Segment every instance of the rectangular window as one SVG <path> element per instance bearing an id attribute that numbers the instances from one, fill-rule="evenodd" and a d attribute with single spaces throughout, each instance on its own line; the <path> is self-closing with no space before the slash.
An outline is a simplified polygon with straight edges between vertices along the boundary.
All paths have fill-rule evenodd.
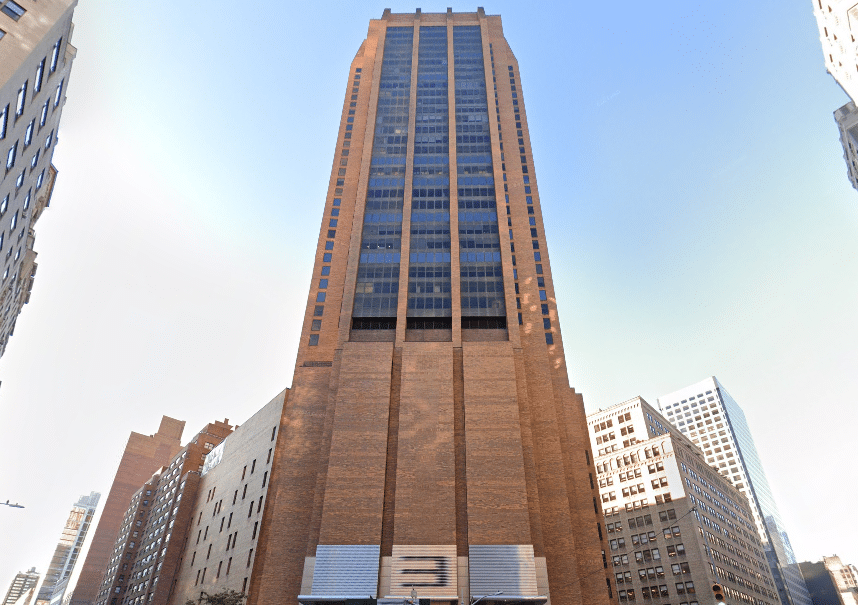
<path id="1" fill-rule="evenodd" d="M 61 80 L 61 81 L 57 87 L 55 95 L 54 103 L 54 107 L 57 107 L 62 97 L 62 92 L 63 88 L 64 80 Z"/>
<path id="2" fill-rule="evenodd" d="M 32 137 L 35 125 L 35 119 L 33 119 L 28 125 L 25 132 L 24 141 L 24 146 L 26 147 L 30 145 L 32 141 Z"/>
<path id="3" fill-rule="evenodd" d="M 14 167 L 17 151 L 17 141 L 13 146 L 11 146 L 7 154 L 6 170 L 9 170 Z"/>
<path id="4" fill-rule="evenodd" d="M 34 93 L 38 93 L 41 89 L 46 59 L 43 58 L 37 67 L 37 68 L 34 80 Z"/>
<path id="5" fill-rule="evenodd" d="M 60 50 L 62 42 L 62 38 L 60 38 L 54 46 L 53 49 L 50 69 L 50 73 L 54 73 L 57 69 Z"/>
<path id="6" fill-rule="evenodd" d="M 18 91 L 17 95 L 16 106 L 16 111 L 15 113 L 16 117 L 21 116 L 24 112 L 26 105 L 26 98 L 28 82 L 25 82 Z"/>
<path id="7" fill-rule="evenodd" d="M 4 6 L 0 10 L 15 21 L 18 21 L 26 12 L 26 10 L 18 4 L 12 0 L 8 0 Z"/>
<path id="8" fill-rule="evenodd" d="M 6 136 L 8 120 L 9 106 L 8 103 L 0 112 L 0 139 L 4 139 Z"/>
<path id="9" fill-rule="evenodd" d="M 249 567 L 252 561 L 253 554 L 253 550 L 252 547 L 249 551 L 247 560 L 246 567 Z"/>

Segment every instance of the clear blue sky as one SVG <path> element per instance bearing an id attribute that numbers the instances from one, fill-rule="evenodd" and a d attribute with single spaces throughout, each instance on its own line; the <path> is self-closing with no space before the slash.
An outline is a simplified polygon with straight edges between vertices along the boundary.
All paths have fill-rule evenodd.
<path id="1" fill-rule="evenodd" d="M 571 380 L 592 412 L 640 394 L 648 401 L 714 374 L 744 408 L 799 559 L 816 559 L 831 552 L 858 564 L 858 541 L 850 520 L 858 493 L 855 471 L 858 377 L 858 193 L 850 189 L 832 114 L 847 98 L 825 72 L 810 0 L 708 2 L 488 3 L 486 12 L 503 15 L 506 35 L 519 61 Z M 26 510 L 0 508 L 0 590 L 16 571 L 33 566 L 44 572 L 70 505 L 84 492 L 107 491 L 129 431 L 153 433 L 162 413 L 187 420 L 186 438 L 214 418 L 242 422 L 284 387 L 289 387 L 350 61 L 385 4 L 264 2 L 244 6 L 231 2 L 83 2 L 77 10 L 73 42 L 78 48 L 55 159 L 60 175 L 51 206 L 37 225 L 38 272 L 31 300 L 0 363 L 1 497 L 24 502 Z M 446 11 L 446 4 L 422 5 L 424 12 Z M 391 4 L 393 11 L 411 12 L 416 5 Z"/>

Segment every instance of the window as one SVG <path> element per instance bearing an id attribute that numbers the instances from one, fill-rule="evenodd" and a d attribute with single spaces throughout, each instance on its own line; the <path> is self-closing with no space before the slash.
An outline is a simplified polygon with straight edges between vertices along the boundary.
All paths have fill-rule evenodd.
<path id="1" fill-rule="evenodd" d="M 318 346 L 319 340 L 319 335 L 317 334 L 311 334 L 309 338 L 309 342 L 308 345 L 311 346 Z"/>
<path id="2" fill-rule="evenodd" d="M 18 21 L 26 12 L 26 10 L 18 4 L 12 0 L 8 0 L 5 5 L 0 8 L 0 10 L 15 21 Z"/>
<path id="3" fill-rule="evenodd" d="M 62 97 L 62 92 L 64 81 L 65 80 L 61 80 L 61 81 L 57 87 L 55 95 L 54 103 L 54 107 L 57 107 Z"/>
<path id="4" fill-rule="evenodd" d="M 22 115 L 25 109 L 26 103 L 26 97 L 28 82 L 25 82 L 18 91 L 17 95 L 16 106 L 16 110 L 15 114 L 17 118 Z"/>
<path id="5" fill-rule="evenodd" d="M 36 182 L 36 189 L 38 190 L 42 185 L 44 178 L 45 170 L 43 169 L 41 173 L 39 175 Z"/>
<path id="6" fill-rule="evenodd" d="M 0 205 L 0 217 L 2 217 L 8 209 L 9 195 L 7 194 Z M 0 248 L 2 248 L 2 243 L 0 243 Z M 2 242 L 2 239 L 0 239 L 0 242 Z"/>
<path id="7" fill-rule="evenodd" d="M 6 169 L 9 170 L 14 167 L 17 153 L 17 140 L 14 145 L 10 147 L 7 154 Z"/>
<path id="8" fill-rule="evenodd" d="M 53 141 L 53 131 L 51 131 L 51 132 L 48 136 L 45 143 L 45 149 L 48 149 L 51 145 Z"/>
<path id="9" fill-rule="evenodd" d="M 43 58 L 37 67 L 37 68 L 34 80 L 34 93 L 38 93 L 41 89 L 46 59 Z"/>
<path id="10" fill-rule="evenodd" d="M 51 73 L 55 72 L 57 67 L 58 63 L 59 54 L 62 42 L 62 38 L 60 38 L 54 46 L 53 48 L 51 61 L 50 72 Z"/>
<path id="11" fill-rule="evenodd" d="M 8 119 L 9 105 L 7 104 L 0 112 L 0 139 L 6 138 Z"/>

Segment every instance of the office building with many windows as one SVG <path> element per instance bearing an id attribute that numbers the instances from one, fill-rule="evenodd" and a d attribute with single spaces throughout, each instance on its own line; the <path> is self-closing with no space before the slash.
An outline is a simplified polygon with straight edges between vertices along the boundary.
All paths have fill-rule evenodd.
<path id="1" fill-rule="evenodd" d="M 582 399 L 569 385 L 519 66 L 505 38 L 500 17 L 475 13 L 385 13 L 370 22 L 368 34 L 350 65 L 327 195 L 319 204 L 323 217 L 293 382 L 284 406 L 248 594 L 250 604 L 299 603 L 310 605 L 360 598 L 416 598 L 448 603 L 480 598 L 485 605 L 505 603 L 608 604 L 609 598 L 593 466 Z"/>
<path id="2" fill-rule="evenodd" d="M 666 418 L 704 452 L 707 463 L 727 477 L 749 499 L 756 527 L 765 549 L 782 605 L 812 605 L 811 600 L 798 565 L 744 413 L 737 403 L 714 376 L 658 399 L 659 407 Z"/>
<path id="3" fill-rule="evenodd" d="M 713 602 L 712 585 L 723 586 L 725 603 L 753 605 L 779 605 L 776 589 L 747 499 L 723 476 L 707 464 L 700 449 L 670 425 L 660 412 L 638 397 L 587 416 L 591 442 L 596 453 L 596 470 L 608 546 L 606 556 L 610 563 L 616 595 L 620 603 L 650 602 L 654 605 L 699 605 Z"/>
<path id="4" fill-rule="evenodd" d="M 35 236 L 34 225 L 50 201 L 57 173 L 51 162 L 58 137 L 58 130 L 69 82 L 69 76 L 76 49 L 69 43 L 73 29 L 72 16 L 78 0 L 0 0 L 0 155 L 0 284 L 0 356 L 4 353 L 22 307 L 29 301 L 37 267 L 34 246 Z"/>

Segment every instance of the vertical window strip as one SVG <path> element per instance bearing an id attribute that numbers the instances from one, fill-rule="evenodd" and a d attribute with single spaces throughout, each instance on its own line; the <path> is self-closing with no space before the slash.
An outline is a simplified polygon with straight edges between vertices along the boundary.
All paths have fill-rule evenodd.
<path id="1" fill-rule="evenodd" d="M 455 91 L 458 209 L 460 249 L 461 306 L 463 317 L 506 317 L 497 212 L 495 196 L 489 114 L 480 26 L 455 26 L 453 30 Z"/>
<path id="2" fill-rule="evenodd" d="M 449 127 L 447 57 L 447 27 L 423 26 L 420 30 L 418 56 L 414 154 L 407 317 L 451 317 L 451 247 L 450 224 Z"/>
<path id="3" fill-rule="evenodd" d="M 367 192 L 353 314 L 354 318 L 394 318 L 397 312 L 402 220 L 408 137 L 412 58 L 414 27 L 387 27 L 380 81 L 369 182 Z"/>

